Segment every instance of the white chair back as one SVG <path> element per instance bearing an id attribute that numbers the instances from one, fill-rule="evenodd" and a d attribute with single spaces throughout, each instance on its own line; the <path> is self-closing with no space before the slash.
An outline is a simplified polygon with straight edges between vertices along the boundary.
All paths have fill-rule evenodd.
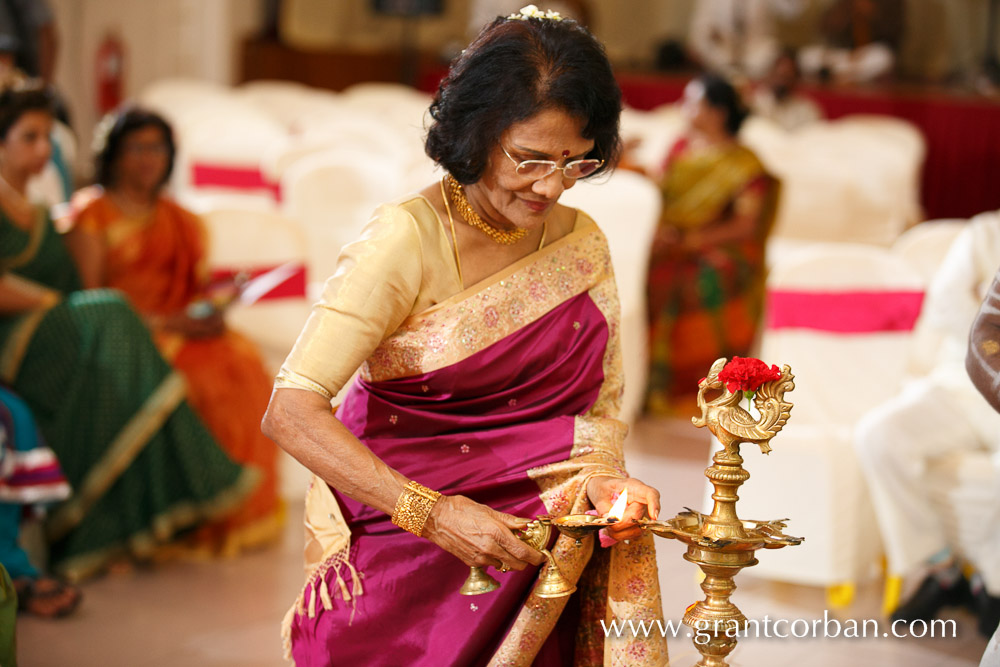
<path id="1" fill-rule="evenodd" d="M 395 161 L 368 154 L 338 151 L 307 156 L 293 164 L 282 177 L 282 211 L 302 225 L 308 241 L 308 252 L 311 280 L 322 281 L 333 274 L 341 248 L 358 237 L 377 206 L 401 195 L 402 176 Z"/>
<path id="2" fill-rule="evenodd" d="M 208 228 L 210 240 L 209 265 L 213 271 L 248 271 L 254 274 L 283 266 L 307 271 L 304 277 L 300 274 L 290 279 L 292 285 L 298 284 L 304 287 L 308 280 L 308 269 L 306 265 L 306 241 L 303 234 L 293 222 L 273 211 L 221 208 L 204 212 L 202 216 Z M 234 304 L 227 313 L 227 321 L 233 328 L 242 332 L 257 344 L 268 366 L 275 372 L 293 345 L 308 315 L 309 303 L 301 289 L 296 295 L 277 298 L 264 298 L 250 305 Z"/>
<path id="3" fill-rule="evenodd" d="M 941 219 L 923 222 L 905 231 L 892 246 L 892 252 L 903 260 L 923 278 L 925 284 L 929 284 L 945 257 L 952 243 L 968 222 L 964 219 Z"/>
<path id="4" fill-rule="evenodd" d="M 794 423 L 851 424 L 871 406 L 892 394 L 905 373 L 906 344 L 912 332 L 924 286 L 921 276 L 888 250 L 869 246 L 846 244 L 818 244 L 795 253 L 787 262 L 775 264 L 768 278 L 768 311 L 761 347 L 763 358 L 769 363 L 790 364 L 800 380 L 796 382 Z M 895 328 L 893 307 L 909 318 L 907 327 Z M 775 312 L 779 309 L 800 308 L 798 313 Z M 787 314 L 796 319 L 790 323 L 783 317 Z"/>
<path id="5" fill-rule="evenodd" d="M 887 131 L 884 136 L 873 130 L 871 124 L 842 120 L 815 123 L 794 132 L 788 132 L 761 118 L 750 118 L 741 133 L 741 139 L 782 182 L 782 195 L 774 230 L 774 236 L 802 240 L 866 243 L 888 247 L 907 226 L 920 220 L 919 173 L 924 154 L 914 143 L 903 139 L 913 129 L 903 123 L 897 127 L 890 119 L 883 122 L 897 132 Z"/>

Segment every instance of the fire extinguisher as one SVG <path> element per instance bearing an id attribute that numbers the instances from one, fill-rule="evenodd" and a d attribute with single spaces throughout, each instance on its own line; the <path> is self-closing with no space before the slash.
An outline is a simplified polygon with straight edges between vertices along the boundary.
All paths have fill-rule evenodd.
<path id="1" fill-rule="evenodd" d="M 99 113 L 103 115 L 116 108 L 120 105 L 123 95 L 124 51 L 121 40 L 115 34 L 107 34 L 98 48 L 96 60 L 97 104 Z"/>

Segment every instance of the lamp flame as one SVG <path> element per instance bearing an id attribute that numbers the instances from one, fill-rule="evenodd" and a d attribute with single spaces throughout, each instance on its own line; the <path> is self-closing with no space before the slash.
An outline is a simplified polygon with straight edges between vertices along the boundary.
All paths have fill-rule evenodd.
<path id="1" fill-rule="evenodd" d="M 619 521 L 623 518 L 628 501 L 628 493 L 627 488 L 624 489 L 619 497 L 608 512 L 607 517 Z"/>

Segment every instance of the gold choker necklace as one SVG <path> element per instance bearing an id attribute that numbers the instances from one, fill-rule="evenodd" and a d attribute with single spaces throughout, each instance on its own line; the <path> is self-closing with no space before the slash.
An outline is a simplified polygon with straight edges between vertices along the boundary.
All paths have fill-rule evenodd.
<path id="1" fill-rule="evenodd" d="M 475 212 L 468 200 L 461 185 L 451 174 L 447 174 L 445 178 L 451 198 L 457 209 L 467 224 L 485 233 L 490 239 L 499 244 L 506 245 L 513 245 L 527 236 L 528 230 L 520 228 L 515 228 L 509 231 L 497 229 L 486 222 Z"/>

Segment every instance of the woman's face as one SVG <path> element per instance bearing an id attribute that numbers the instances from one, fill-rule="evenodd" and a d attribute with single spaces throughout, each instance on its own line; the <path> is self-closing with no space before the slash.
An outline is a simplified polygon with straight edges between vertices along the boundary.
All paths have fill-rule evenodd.
<path id="1" fill-rule="evenodd" d="M 4 170 L 10 175 L 17 174 L 29 177 L 40 173 L 45 167 L 51 155 L 52 149 L 50 138 L 53 120 L 47 111 L 33 110 L 23 113 L 10 129 L 2 142 L 2 162 Z"/>
<path id="2" fill-rule="evenodd" d="M 519 175 L 516 170 L 517 163 L 526 160 L 553 160 L 561 167 L 572 161 L 582 159 L 594 148 L 594 141 L 581 136 L 585 121 L 557 108 L 542 111 L 526 120 L 512 125 L 501 136 L 499 144 L 492 151 L 486 168 L 480 180 L 467 188 L 471 200 L 484 212 L 487 219 L 526 229 L 536 229 L 546 220 L 564 190 L 571 188 L 576 180 L 564 178 L 563 172 L 557 169 L 544 178 L 537 179 Z"/>
<path id="3" fill-rule="evenodd" d="M 169 150 L 164 133 L 160 127 L 148 126 L 128 133 L 125 137 L 115 168 L 115 184 L 120 187 L 150 193 L 159 189 L 169 166 Z"/>
<path id="4" fill-rule="evenodd" d="M 694 80 L 686 86 L 682 103 L 682 107 L 690 127 L 700 133 L 715 133 L 724 127 L 724 112 L 710 105 L 705 98 L 704 87 L 700 81 Z"/>

